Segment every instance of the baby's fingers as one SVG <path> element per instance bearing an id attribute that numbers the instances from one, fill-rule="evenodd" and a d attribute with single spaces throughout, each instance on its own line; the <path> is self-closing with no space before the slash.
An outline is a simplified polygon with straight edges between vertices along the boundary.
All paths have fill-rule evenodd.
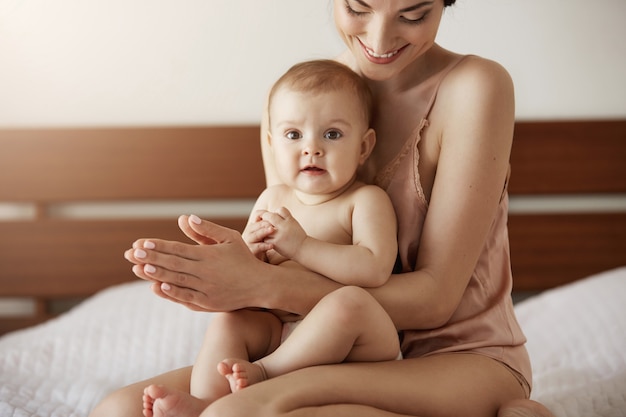
<path id="1" fill-rule="evenodd" d="M 270 224 L 266 222 L 261 222 L 257 223 L 253 223 L 249 225 L 244 232 L 243 237 L 248 244 L 253 243 L 257 243 L 262 242 L 269 236 L 275 232 L 275 228 Z"/>
<path id="2" fill-rule="evenodd" d="M 253 216 L 250 217 L 254 218 L 255 223 L 256 222 L 258 222 L 262 220 L 265 213 L 267 213 L 267 210 L 262 209 L 258 209 L 253 212 Z"/>
<path id="3" fill-rule="evenodd" d="M 273 244 L 264 242 L 259 242 L 257 243 L 249 243 L 248 246 L 253 255 L 255 255 L 258 259 L 260 255 L 265 254 L 266 251 L 273 249 Z"/>

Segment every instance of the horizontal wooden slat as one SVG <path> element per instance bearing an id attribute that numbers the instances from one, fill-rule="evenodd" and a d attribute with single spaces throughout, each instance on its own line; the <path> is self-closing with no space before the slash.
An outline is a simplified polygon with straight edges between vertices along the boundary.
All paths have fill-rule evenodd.
<path id="1" fill-rule="evenodd" d="M 117 220 L 113 221 L 101 220 L 54 220 L 35 222 L 18 221 L 14 222 L 0 222 L 0 296 L 30 296 L 51 298 L 58 297 L 86 296 L 108 286 L 136 279 L 130 270 L 131 266 L 123 257 L 123 251 L 129 248 L 134 240 L 143 237 L 155 237 L 190 242 L 178 228 L 176 219 L 156 220 Z M 215 219 L 219 224 L 241 230 L 247 219 L 241 218 Z"/>
<path id="2" fill-rule="evenodd" d="M 261 192 L 265 183 L 261 157 L 258 125 L 233 127 L 135 128 L 75 129 L 0 129 L 0 201 L 31 201 L 46 202 L 121 199 L 170 199 L 237 198 L 255 196 Z"/>
<path id="3" fill-rule="evenodd" d="M 626 120 L 588 121 L 560 121 L 516 122 L 511 159 L 512 172 L 509 189 L 511 194 L 550 194 L 603 193 L 626 193 Z"/>
<path id="4" fill-rule="evenodd" d="M 514 283 L 514 290 L 528 291 L 542 290 L 564 284 L 597 273 L 620 266 L 626 265 L 626 213 L 590 213 L 582 214 L 511 215 L 509 219 L 509 233 Z"/>
<path id="5" fill-rule="evenodd" d="M 0 129 L 0 200 L 31 201 L 48 201 L 161 198 L 231 198 L 256 196 L 265 185 L 259 146 L 259 126 L 247 126 L 128 128 L 41 129 Z M 626 193 L 626 120 L 582 120 L 578 121 L 517 121 L 515 129 L 515 138 L 511 156 L 512 174 L 509 190 L 511 194 Z M 21 177 L 19 183 L 12 180 L 17 176 Z"/>

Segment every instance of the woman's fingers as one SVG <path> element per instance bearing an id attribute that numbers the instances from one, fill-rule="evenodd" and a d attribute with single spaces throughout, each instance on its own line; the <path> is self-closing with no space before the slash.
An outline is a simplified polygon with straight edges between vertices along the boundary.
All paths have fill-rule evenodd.
<path id="1" fill-rule="evenodd" d="M 191 215 L 189 216 L 181 216 L 183 224 L 181 228 L 185 234 L 188 226 L 192 235 L 204 241 L 205 242 L 201 244 L 228 243 L 240 238 L 240 234 L 238 231 L 201 219 L 195 215 Z"/>
<path id="2" fill-rule="evenodd" d="M 134 243 L 133 248 L 126 250 L 123 256 L 133 264 L 132 272 L 139 278 L 150 281 L 165 282 L 183 287 L 196 287 L 198 278 L 196 276 L 198 262 L 202 257 L 198 250 L 201 246 L 156 239 L 140 239 Z"/>
<path id="3" fill-rule="evenodd" d="M 255 297 L 257 292 L 249 290 L 257 285 L 250 277 L 255 276 L 258 271 L 259 260 L 252 255 L 239 232 L 207 221 L 203 221 L 195 216 L 182 216 L 179 223 L 186 234 L 191 235 L 197 242 L 212 243 L 199 245 L 156 239 L 141 239 L 135 242 L 132 247 L 123 254 L 133 264 L 133 272 L 140 278 L 154 282 L 152 290 L 159 296 L 182 304 L 193 310 L 206 311 L 230 311 L 252 305 L 249 299 Z"/>
<path id="4" fill-rule="evenodd" d="M 191 294 L 193 290 L 177 287 L 171 284 L 155 282 L 151 286 L 151 291 L 158 296 L 167 300 L 175 302 L 184 306 L 194 311 L 206 311 L 208 309 L 202 308 L 195 304 L 183 301 L 185 299 L 191 299 L 195 298 Z"/>
<path id="5" fill-rule="evenodd" d="M 183 215 L 178 217 L 178 225 L 182 232 L 190 239 L 201 245 L 206 245 L 218 243 L 214 239 L 209 236 L 206 236 L 199 233 L 191 227 L 191 218 L 193 218 L 194 222 L 197 222 L 198 217 L 194 215 L 191 216 Z"/>
<path id="6" fill-rule="evenodd" d="M 184 255 L 165 253 L 159 252 L 159 245 L 154 250 L 134 249 L 132 255 L 136 259 L 141 263 L 134 266 L 141 267 L 140 274 L 148 279 L 164 282 L 167 282 L 184 287 L 193 286 L 193 281 L 197 280 L 196 273 L 196 266 L 198 259 L 193 259 L 194 257 L 189 255 L 189 251 Z"/>
<path id="7" fill-rule="evenodd" d="M 124 257 L 131 262 L 137 264 L 148 263 L 145 261 L 155 262 L 159 265 L 164 265 L 155 259 L 160 259 L 160 255 L 163 255 L 162 259 L 168 259 L 168 256 L 173 256 L 185 259 L 194 260 L 200 259 L 200 255 L 198 249 L 198 245 L 174 241 L 170 241 L 158 239 L 139 239 L 133 243 L 132 248 L 128 250 L 124 253 Z"/>

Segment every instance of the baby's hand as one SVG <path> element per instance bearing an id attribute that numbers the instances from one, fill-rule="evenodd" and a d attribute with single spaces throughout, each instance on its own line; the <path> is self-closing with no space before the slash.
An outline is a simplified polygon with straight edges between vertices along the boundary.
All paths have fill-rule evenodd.
<path id="1" fill-rule="evenodd" d="M 260 210 L 256 212 L 254 222 L 249 223 L 242 234 L 243 239 L 252 253 L 258 258 L 265 261 L 265 253 L 269 250 L 273 248 L 272 244 L 266 241 L 267 237 L 276 231 L 272 225 L 272 224 L 262 219 L 262 215 L 265 211 Z"/>
<path id="2" fill-rule="evenodd" d="M 272 244 L 274 250 L 286 258 L 293 259 L 306 239 L 307 235 L 303 228 L 285 207 L 282 207 L 275 212 L 265 211 L 261 213 L 261 219 L 269 224 L 273 226 L 274 231 L 266 236 L 265 242 Z"/>

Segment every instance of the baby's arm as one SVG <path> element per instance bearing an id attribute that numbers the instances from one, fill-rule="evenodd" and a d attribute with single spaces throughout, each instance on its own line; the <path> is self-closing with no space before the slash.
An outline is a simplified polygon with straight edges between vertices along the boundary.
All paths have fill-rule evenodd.
<path id="1" fill-rule="evenodd" d="M 310 237 L 285 208 L 275 213 L 268 213 L 267 219 L 277 226 L 275 232 L 266 239 L 274 244 L 274 249 L 282 255 L 298 263 L 308 269 L 323 275 L 345 285 L 356 285 L 364 287 L 375 287 L 384 284 L 390 276 L 397 256 L 397 224 L 393 207 L 386 193 L 380 188 L 373 186 L 364 186 L 356 192 L 352 202 L 354 206 L 352 213 L 352 245 L 344 245 L 331 243 Z M 275 216 L 280 216 L 278 225 Z"/>

